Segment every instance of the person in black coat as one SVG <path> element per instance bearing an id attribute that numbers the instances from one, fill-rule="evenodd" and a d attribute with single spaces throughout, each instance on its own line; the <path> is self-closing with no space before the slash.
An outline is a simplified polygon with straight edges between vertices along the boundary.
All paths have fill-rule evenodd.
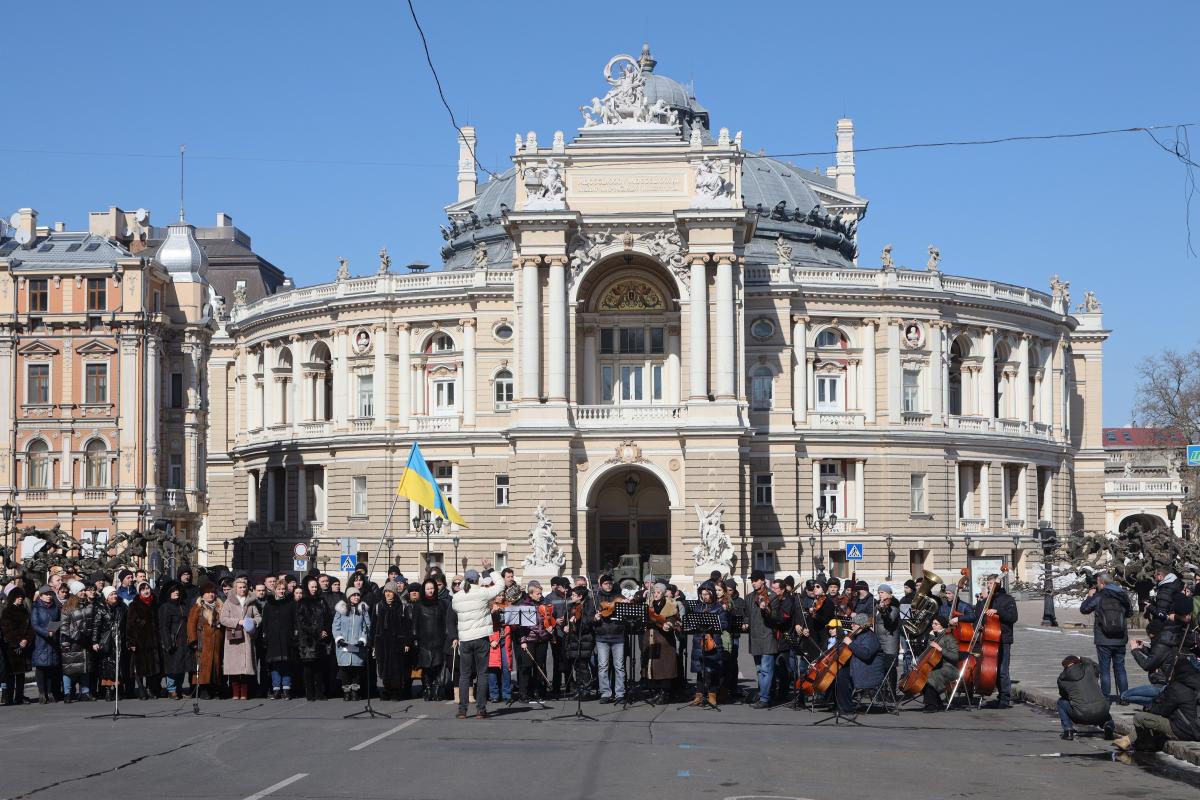
<path id="1" fill-rule="evenodd" d="M 1144 615 L 1148 621 L 1146 627 L 1148 636 L 1153 637 L 1163 634 L 1163 641 L 1177 646 L 1184 627 L 1173 612 L 1176 598 L 1184 594 L 1184 584 L 1167 566 L 1158 566 L 1155 571 L 1155 584 L 1153 601 L 1147 605 Z"/>
<path id="2" fill-rule="evenodd" d="M 963 622 L 977 622 L 984 614 L 983 609 L 990 592 L 995 594 L 985 614 L 998 617 L 1001 625 L 1001 641 L 998 654 L 998 698 L 986 704 L 986 708 L 997 709 L 1011 708 L 1010 658 L 1014 626 L 1018 619 L 1018 609 L 1015 601 L 1000 584 L 998 575 L 993 574 L 986 577 L 984 589 L 975 605 L 957 619 Z"/>
<path id="3" fill-rule="evenodd" d="M 411 677 L 410 654 L 413 642 L 413 622 L 411 610 L 402 603 L 395 583 L 387 582 L 382 588 L 381 597 L 371 609 L 370 617 L 375 673 L 382 684 L 380 696 L 383 700 L 409 699 L 411 695 Z M 427 579 L 426 591 L 436 592 L 436 585 Z"/>
<path id="4" fill-rule="evenodd" d="M 25 676 L 32 668 L 32 657 L 34 634 L 31 624 L 31 615 L 27 602 L 26 593 L 21 587 L 15 587 L 8 592 L 6 604 L 0 614 L 0 630 L 4 643 L 3 657 L 7 666 L 8 686 L 4 698 L 4 705 L 18 705 L 26 702 L 24 695 Z"/>
<path id="5" fill-rule="evenodd" d="M 158 634 L 161 652 L 162 664 L 168 698 L 179 699 L 185 676 L 194 670 L 194 662 L 188 640 L 187 621 L 187 608 L 183 604 L 183 588 L 179 583 L 170 582 L 165 585 L 160 593 L 160 603 L 158 609 Z"/>
<path id="6" fill-rule="evenodd" d="M 291 664 L 296 651 L 297 605 L 284 582 L 277 582 L 272 595 L 264 600 L 261 610 L 262 619 L 258 636 L 263 648 L 263 659 L 269 672 L 271 685 L 270 699 L 291 699 L 292 677 Z"/>
<path id="7" fill-rule="evenodd" d="M 102 600 L 96 607 L 92 622 L 91 645 L 100 662 L 99 669 L 100 686 L 105 689 L 105 699 L 111 702 L 114 698 L 118 678 L 124 683 L 130 672 L 130 658 L 125 635 L 127 608 L 116 587 L 108 586 L 102 591 Z"/>
<path id="8" fill-rule="evenodd" d="M 1135 749 L 1141 751 L 1158 751 L 1169 740 L 1200 741 L 1200 676 L 1194 656 L 1184 655 L 1176 662 L 1172 676 L 1161 694 L 1154 699 L 1147 710 L 1135 712 L 1133 718 L 1134 732 L 1115 741 L 1114 745 L 1120 749 Z"/>
<path id="9" fill-rule="evenodd" d="M 455 636 L 453 622 L 454 615 L 448 603 L 439 597 L 436 582 L 427 578 L 416 601 L 407 604 L 412 625 L 415 647 L 415 657 L 411 660 L 422 672 L 423 697 L 427 701 L 439 699 L 441 694 L 440 688 L 445 677 L 443 673 Z"/>
<path id="10" fill-rule="evenodd" d="M 595 648 L 594 617 L 596 610 L 589 597 L 588 590 L 582 586 L 574 586 L 571 591 L 571 596 L 563 629 L 564 633 L 563 654 L 567 663 L 573 671 L 575 694 L 587 695 L 592 684 L 591 661 Z"/>
<path id="11" fill-rule="evenodd" d="M 326 699 L 325 684 L 325 671 L 330 655 L 332 612 L 320 593 L 317 578 L 309 576 L 305 580 L 303 598 L 295 609 L 298 654 L 302 665 L 305 692 L 307 701 L 322 700 Z"/>
<path id="12" fill-rule="evenodd" d="M 143 582 L 138 586 L 137 595 L 127 608 L 125 644 L 131 654 L 131 664 L 135 690 L 141 700 L 157 697 L 159 692 L 160 648 L 157 606 L 149 583 Z"/>

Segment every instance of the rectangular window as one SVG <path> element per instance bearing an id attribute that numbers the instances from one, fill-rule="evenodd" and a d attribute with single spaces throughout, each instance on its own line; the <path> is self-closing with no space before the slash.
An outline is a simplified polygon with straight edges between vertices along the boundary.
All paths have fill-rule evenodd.
<path id="1" fill-rule="evenodd" d="M 600 328 L 600 354 L 614 354 L 614 329 L 608 328 Z"/>
<path id="2" fill-rule="evenodd" d="M 769 506 L 773 505 L 773 473 L 757 473 L 754 478 L 754 504 L 757 506 Z"/>
<path id="3" fill-rule="evenodd" d="M 840 462 L 834 461 L 827 461 L 820 464 L 820 483 L 821 495 L 818 501 L 818 507 L 823 507 L 828 514 L 841 515 L 840 498 L 842 483 L 840 468 Z"/>
<path id="4" fill-rule="evenodd" d="M 902 411 L 907 412 L 918 412 L 922 410 L 920 399 L 920 371 L 915 369 L 904 369 L 903 373 L 902 396 Z"/>
<path id="5" fill-rule="evenodd" d="M 651 368 L 652 392 L 652 400 L 663 400 L 663 367 L 659 364 L 654 364 Z"/>
<path id="6" fill-rule="evenodd" d="M 49 364 L 43 364 L 32 363 L 28 364 L 27 403 L 34 404 L 47 404 L 51 402 L 50 398 L 49 379 L 50 368 Z"/>
<path id="7" fill-rule="evenodd" d="M 496 409 L 506 409 L 513 402 L 514 396 L 514 383 L 510 373 L 506 371 L 496 378 L 495 383 L 495 395 L 494 397 Z"/>
<path id="8" fill-rule="evenodd" d="M 641 354 L 645 352 L 645 332 L 643 328 L 619 328 L 620 340 L 620 354 Z"/>
<path id="9" fill-rule="evenodd" d="M 360 375 L 358 378 L 358 416 L 361 418 L 374 418 L 373 402 L 374 398 L 374 390 L 373 375 Z"/>
<path id="10" fill-rule="evenodd" d="M 450 504 L 454 504 L 453 471 L 453 465 L 448 463 L 438 464 L 434 467 L 434 472 L 438 486 L 445 500 Z"/>
<path id="11" fill-rule="evenodd" d="M 94 558 L 106 555 L 109 536 L 107 529 L 87 529 L 81 531 L 80 544 L 81 556 L 85 558 Z"/>
<path id="12" fill-rule="evenodd" d="M 840 386 L 841 380 L 839 376 L 819 375 L 816 379 L 817 411 L 842 411 Z"/>
<path id="13" fill-rule="evenodd" d="M 500 507 L 509 505 L 510 495 L 509 475 L 495 475 L 495 502 L 496 506 Z"/>
<path id="14" fill-rule="evenodd" d="M 621 400 L 626 401 L 641 401 L 643 397 L 642 374 L 644 369 L 639 366 L 621 366 Z"/>
<path id="15" fill-rule="evenodd" d="M 650 328 L 650 348 L 649 352 L 652 354 L 664 354 L 665 350 L 665 332 L 663 328 Z"/>
<path id="16" fill-rule="evenodd" d="M 366 476 L 352 476 L 352 516 L 359 517 L 367 517 L 367 480 Z"/>
<path id="17" fill-rule="evenodd" d="M 92 311 L 103 311 L 107 309 L 106 288 L 107 278 L 87 278 L 87 310 Z"/>
<path id="18" fill-rule="evenodd" d="M 161 292 L 156 288 L 153 293 L 152 311 L 155 315 L 161 313 Z"/>
<path id="19" fill-rule="evenodd" d="M 170 408 L 177 409 L 183 408 L 184 404 L 184 384 L 182 372 L 171 372 L 170 397 Z"/>
<path id="20" fill-rule="evenodd" d="M 31 279 L 29 282 L 29 312 L 48 312 L 48 279 Z"/>
<path id="21" fill-rule="evenodd" d="M 926 476 L 923 474 L 910 474 L 910 513 L 915 514 L 922 514 L 926 513 L 925 493 L 925 484 Z"/>
<path id="22" fill-rule="evenodd" d="M 183 458 L 182 454 L 171 454 L 169 460 L 169 465 L 168 488 L 179 490 L 183 488 L 184 476 Z"/>
<path id="23" fill-rule="evenodd" d="M 435 413 L 441 415 L 449 415 L 454 413 L 456 409 L 455 392 L 455 382 L 452 380 L 442 380 L 434 382 L 434 401 Z"/>
<path id="24" fill-rule="evenodd" d="M 86 372 L 85 387 L 85 403 L 92 404 L 99 404 L 108 402 L 107 385 L 108 365 L 103 363 L 88 363 L 85 368 Z"/>
<path id="25" fill-rule="evenodd" d="M 608 365 L 601 366 L 601 396 L 602 402 L 612 403 L 613 399 L 613 386 L 614 382 L 613 377 L 614 372 L 612 366 Z"/>
<path id="26" fill-rule="evenodd" d="M 770 374 L 758 374 L 751 377 L 751 407 L 755 410 L 771 410 L 773 403 L 773 380 Z"/>
<path id="27" fill-rule="evenodd" d="M 768 575 L 777 571 L 777 564 L 776 553 L 772 551 L 754 551 L 754 569 L 766 573 Z"/>

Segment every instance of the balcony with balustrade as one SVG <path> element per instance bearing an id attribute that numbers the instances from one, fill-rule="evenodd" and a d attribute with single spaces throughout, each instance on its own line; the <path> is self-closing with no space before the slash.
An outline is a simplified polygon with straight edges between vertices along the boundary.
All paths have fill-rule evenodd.
<path id="1" fill-rule="evenodd" d="M 669 428 L 684 424 L 687 418 L 687 405 L 580 405 L 573 408 L 573 418 L 575 427 L 582 430 L 595 429 L 611 429 L 615 427 L 632 427 Z"/>

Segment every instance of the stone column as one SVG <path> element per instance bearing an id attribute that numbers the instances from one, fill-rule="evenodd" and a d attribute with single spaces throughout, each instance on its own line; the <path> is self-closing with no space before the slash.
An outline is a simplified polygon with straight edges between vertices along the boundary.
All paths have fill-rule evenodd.
<path id="1" fill-rule="evenodd" d="M 718 260 L 716 275 L 716 346 L 717 350 L 716 377 L 716 394 L 719 399 L 736 399 L 736 389 L 737 367 L 735 353 L 735 328 L 736 312 L 732 256 L 720 256 Z"/>
<path id="2" fill-rule="evenodd" d="M 348 385 L 349 381 L 348 366 L 348 330 L 344 328 L 339 328 L 334 330 L 334 346 L 332 354 L 333 362 L 333 415 L 334 427 L 343 427 L 347 425 L 348 419 Z"/>
<path id="3" fill-rule="evenodd" d="M 16 371 L 15 344 L 14 338 L 6 338 L 0 342 L 0 379 L 8 386 L 18 386 Z M 12 430 L 15 423 L 15 410 L 13 406 L 13 391 L 0 392 L 0 440 L 11 446 L 12 440 Z M 7 489 L 16 488 L 17 478 L 10 470 L 15 468 L 15 461 L 10 456 L 5 463 L 0 463 L 0 487 Z M 122 484 L 118 473 L 113 471 L 110 485 L 116 487 Z M 122 416 L 124 416 L 123 408 L 126 404 L 122 402 Z"/>
<path id="4" fill-rule="evenodd" d="M 246 393 L 246 381 L 245 377 L 246 365 L 246 350 L 240 347 L 235 350 L 233 381 L 234 396 L 233 411 L 230 420 L 230 428 L 227 432 L 227 441 L 232 443 L 237 434 L 243 430 L 243 421 L 244 401 Z M 228 448 L 222 446 L 223 450 Z"/>
<path id="5" fill-rule="evenodd" d="M 277 399 L 277 388 L 273 379 L 273 366 L 275 353 L 273 344 L 269 341 L 262 344 L 263 362 L 263 385 L 262 428 L 266 429 L 275 424 L 277 418 L 275 406 Z"/>
<path id="6" fill-rule="evenodd" d="M 980 504 L 981 506 L 979 516 L 983 521 L 983 530 L 990 530 L 991 517 L 990 494 L 991 466 L 990 462 L 981 462 L 979 468 Z"/>
<path id="7" fill-rule="evenodd" d="M 821 497 L 820 476 L 820 460 L 814 458 L 811 463 L 812 502 L 811 507 L 814 514 L 819 506 Z"/>
<path id="8" fill-rule="evenodd" d="M 373 383 L 374 428 L 386 428 L 388 419 L 389 399 L 388 351 L 390 342 L 387 327 L 379 324 L 372 329 L 372 336 L 374 348 Z"/>
<path id="9" fill-rule="evenodd" d="M 886 322 L 888 355 L 887 361 L 888 371 L 888 420 L 890 424 L 900 424 L 902 420 L 902 381 L 900 343 L 900 326 L 898 320 L 890 319 Z"/>
<path id="10" fill-rule="evenodd" d="M 427 413 L 426 408 L 426 401 L 427 397 L 424 365 L 420 363 L 413 364 L 414 378 L 413 390 L 414 392 L 414 415 L 422 416 Z"/>
<path id="11" fill-rule="evenodd" d="M 863 378 L 861 382 L 864 395 L 863 402 L 866 423 L 873 424 L 876 420 L 878 402 L 877 397 L 877 369 L 876 334 L 879 321 L 875 319 L 865 319 L 863 330 L 863 353 L 862 366 Z"/>
<path id="12" fill-rule="evenodd" d="M 566 363 L 567 343 L 569 339 L 567 327 L 567 309 L 565 279 L 566 257 L 558 256 L 548 258 L 548 284 L 547 289 L 549 296 L 546 301 L 548 308 L 548 324 L 547 341 L 548 353 L 547 378 L 549 402 L 565 403 L 567 398 Z"/>
<path id="13" fill-rule="evenodd" d="M 1020 336 L 1018 355 L 1018 367 L 1016 401 L 1018 405 L 1017 419 L 1026 422 L 1030 421 L 1031 402 L 1030 393 L 1030 374 L 1029 370 L 1030 360 L 1029 346 L 1030 338 L 1029 334 L 1023 333 Z"/>
<path id="14" fill-rule="evenodd" d="M 985 329 L 983 344 L 984 351 L 983 355 L 984 359 L 981 378 L 982 394 L 981 400 L 982 408 L 982 416 L 989 418 L 995 418 L 996 402 L 994 337 L 996 329 L 990 327 Z"/>
<path id="15" fill-rule="evenodd" d="M 860 530 L 866 530 L 867 526 L 866 519 L 865 496 L 865 459 L 858 459 L 855 462 L 855 505 L 856 503 L 855 515 L 858 520 L 858 526 Z"/>
<path id="16" fill-rule="evenodd" d="M 259 499 L 259 489 L 257 475 L 253 470 L 247 473 L 247 511 L 246 516 L 247 522 L 254 523 L 258 521 Z"/>
<path id="17" fill-rule="evenodd" d="M 147 473 L 147 491 L 152 498 L 158 487 L 159 455 L 159 416 L 161 392 L 161 375 L 160 354 L 161 344 L 155 336 L 149 336 L 146 342 L 145 416 L 144 414 Z M 64 462 L 64 469 L 70 469 L 69 462 Z"/>
<path id="18" fill-rule="evenodd" d="M 277 489 L 276 470 L 272 468 L 265 468 L 266 488 L 266 512 L 265 517 L 268 524 L 276 521 L 275 515 L 276 511 L 276 493 Z"/>
<path id="19" fill-rule="evenodd" d="M 304 524 L 307 520 L 307 468 L 302 465 L 296 468 L 297 502 L 297 509 L 296 518 L 299 528 L 303 529 Z"/>
<path id="20" fill-rule="evenodd" d="M 308 412 L 307 393 L 304 389 L 305 385 L 303 370 L 302 342 L 300 335 L 292 335 L 289 339 L 292 355 L 292 373 L 289 386 L 291 419 L 289 421 L 294 431 L 299 432 L 301 421 L 306 421 L 312 418 Z"/>
<path id="21" fill-rule="evenodd" d="M 476 329 L 476 320 L 469 318 L 459 320 L 463 330 L 464 348 L 462 381 L 463 385 L 463 424 L 468 427 L 476 425 L 477 403 Z"/>
<path id="22" fill-rule="evenodd" d="M 667 332 L 666 352 L 667 356 L 666 371 L 666 403 L 673 405 L 679 405 L 681 401 L 681 330 L 679 325 L 668 325 Z"/>
<path id="23" fill-rule="evenodd" d="M 793 423 L 796 428 L 804 427 L 807 423 L 808 403 L 807 378 L 807 329 L 808 317 L 801 315 L 792 315 L 792 395 Z"/>
<path id="24" fill-rule="evenodd" d="M 1019 465 L 1017 493 L 1018 493 L 1018 507 L 1017 512 L 1026 527 L 1030 527 L 1030 521 L 1028 505 L 1028 478 L 1030 465 L 1026 464 Z"/>
<path id="25" fill-rule="evenodd" d="M 582 404 L 587 405 L 597 404 L 596 387 L 596 379 L 597 329 L 595 325 L 587 324 L 582 328 L 583 346 L 583 353 L 581 369 L 582 375 Z"/>
<path id="26" fill-rule="evenodd" d="M 690 299 L 689 315 L 690 321 L 690 354 L 689 399 L 695 401 L 706 401 L 709 395 L 708 386 L 708 314 L 706 257 L 694 257 L 691 262 Z"/>
<path id="27" fill-rule="evenodd" d="M 521 268 L 521 353 L 521 400 L 527 402 L 539 402 L 540 395 L 541 333 L 540 271 L 537 260 L 525 260 Z"/>
<path id="28" fill-rule="evenodd" d="M 114 479 L 114 487 L 131 488 L 139 484 L 132 471 L 138 445 L 138 426 L 137 381 L 139 372 L 137 365 L 139 345 L 139 337 L 135 335 L 121 335 L 120 340 L 120 360 L 119 449 L 121 454 L 128 457 L 122 460 L 120 479 Z M 18 482 L 14 474 L 10 483 L 15 486 Z M 3 420 L 11 420 L 6 415 Z"/>
<path id="29" fill-rule="evenodd" d="M 933 425 L 940 425 L 944 423 L 945 406 L 947 385 L 946 365 L 943 356 L 943 349 L 942 326 L 937 322 L 931 322 L 928 327 L 929 331 L 927 347 L 929 352 L 930 406 Z"/>
<path id="30" fill-rule="evenodd" d="M 412 406 L 411 388 L 412 384 L 412 374 L 410 350 L 410 324 L 401 322 L 396 326 L 398 345 L 398 424 L 401 429 L 407 428 Z"/>

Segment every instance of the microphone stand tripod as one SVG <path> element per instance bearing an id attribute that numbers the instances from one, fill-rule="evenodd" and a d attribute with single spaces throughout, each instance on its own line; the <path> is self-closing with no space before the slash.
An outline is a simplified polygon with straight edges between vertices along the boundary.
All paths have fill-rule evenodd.
<path id="1" fill-rule="evenodd" d="M 551 721 L 566 719 L 573 720 L 586 720 L 596 722 L 600 720 L 584 713 L 582 709 L 582 696 L 587 687 L 582 684 L 578 679 L 577 666 L 581 648 L 577 642 L 570 664 L 571 674 L 576 678 L 575 683 L 577 707 L 574 713 L 552 717 Z M 577 624 L 582 626 L 583 622 L 581 617 Z M 564 645 L 569 645 L 569 638 L 564 641 Z"/>
<path id="2" fill-rule="evenodd" d="M 368 642 L 366 646 L 366 659 L 367 675 L 365 697 L 365 705 L 362 710 L 345 715 L 343 719 L 353 719 L 364 717 L 372 719 L 379 717 L 391 719 L 391 715 L 383 712 L 378 712 L 373 708 L 371 699 L 374 682 L 372 667 L 374 662 L 372 655 L 373 648 Z M 370 619 L 369 612 L 366 619 Z"/>
<path id="3" fill-rule="evenodd" d="M 120 692 L 120 664 L 122 651 L 120 634 L 118 626 L 114 624 L 113 628 L 115 661 L 114 678 L 114 702 L 112 714 L 107 713 L 88 716 L 88 719 L 110 719 L 114 722 L 122 718 L 145 718 L 146 714 L 128 713 L 119 710 Z"/>

